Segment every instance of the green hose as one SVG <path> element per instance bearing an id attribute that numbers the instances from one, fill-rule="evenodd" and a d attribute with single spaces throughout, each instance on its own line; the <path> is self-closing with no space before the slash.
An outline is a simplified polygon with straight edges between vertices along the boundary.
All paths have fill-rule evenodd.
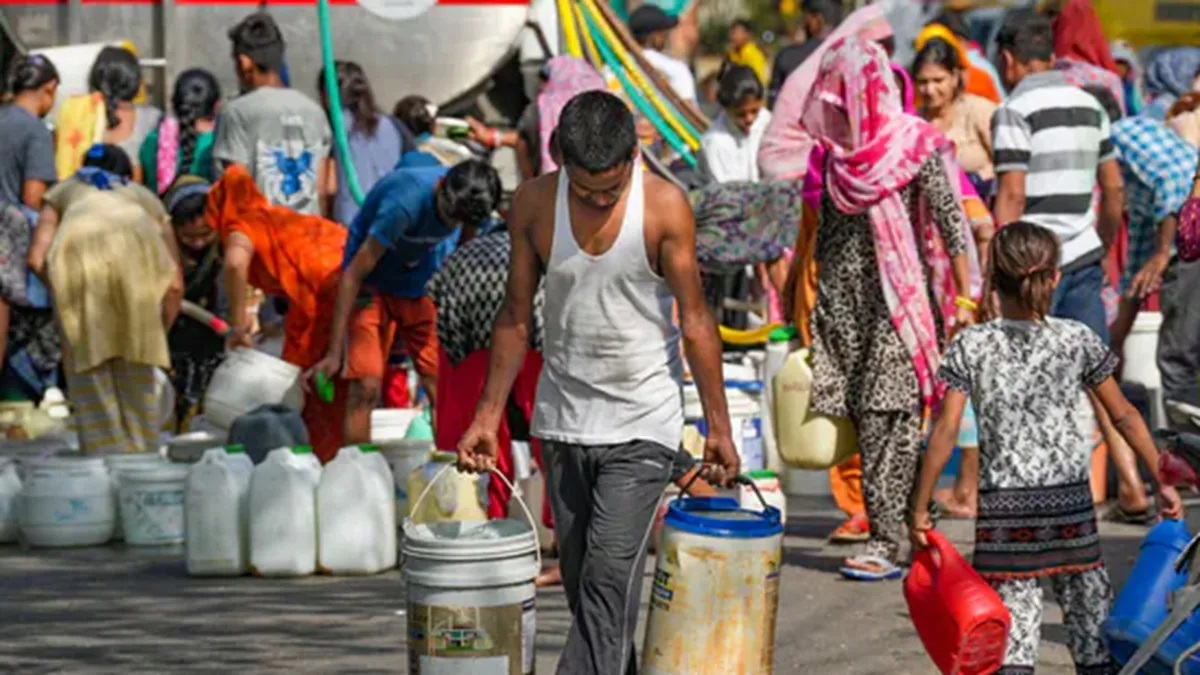
<path id="1" fill-rule="evenodd" d="M 350 150 L 338 85 L 331 33 L 331 24 L 328 0 L 317 0 L 318 17 L 323 58 L 324 78 L 334 138 L 349 193 L 355 203 L 361 206 L 365 197 L 359 181 Z"/>

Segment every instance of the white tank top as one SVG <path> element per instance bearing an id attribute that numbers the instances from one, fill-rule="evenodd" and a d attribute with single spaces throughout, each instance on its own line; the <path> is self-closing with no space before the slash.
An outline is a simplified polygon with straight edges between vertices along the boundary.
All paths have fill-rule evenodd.
<path id="1" fill-rule="evenodd" d="M 654 441 L 674 450 L 680 445 L 683 425 L 681 391 L 682 371 L 678 331 L 672 316 L 674 297 L 665 281 L 650 268 L 645 244 L 643 171 L 640 161 L 634 164 L 625 215 L 611 249 L 596 257 L 580 249 L 571 228 L 566 173 L 559 171 L 553 239 L 545 276 L 545 325 L 544 364 L 539 383 L 532 427 L 533 435 L 547 440 L 584 445 L 613 445 L 639 440 Z"/>

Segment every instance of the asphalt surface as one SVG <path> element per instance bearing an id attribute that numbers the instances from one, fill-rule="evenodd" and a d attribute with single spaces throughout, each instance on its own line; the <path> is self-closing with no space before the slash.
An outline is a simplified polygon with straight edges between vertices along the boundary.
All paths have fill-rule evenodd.
<path id="1" fill-rule="evenodd" d="M 0 671 L 18 673 L 65 672 L 111 673 L 270 672 L 319 672 L 390 673 L 405 672 L 405 587 L 399 572 L 364 578 L 312 577 L 294 580 L 231 579 L 201 580 L 186 577 L 181 551 L 129 548 L 122 546 L 68 550 L 25 550 L 15 546 L 0 546 Z M 823 539 L 838 522 L 838 513 L 827 504 L 791 501 L 776 641 L 776 673 L 882 674 L 935 673 L 908 620 L 899 582 L 865 584 L 842 581 L 835 572 L 848 548 L 827 546 Z M 538 593 L 537 673 L 553 673 L 570 620 L 561 588 Z M 1105 553 L 1118 589 L 1128 572 L 1145 528 L 1102 524 Z M 1039 674 L 1073 673 L 1059 611 L 1048 597 Z M 964 553 L 971 538 L 970 523 L 958 521 L 943 526 Z M 1200 507 L 1193 506 L 1193 525 L 1200 523 Z"/>

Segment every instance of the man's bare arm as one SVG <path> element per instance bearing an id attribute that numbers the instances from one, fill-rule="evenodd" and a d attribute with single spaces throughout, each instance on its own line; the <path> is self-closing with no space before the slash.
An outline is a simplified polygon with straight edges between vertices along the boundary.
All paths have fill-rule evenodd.
<path id="1" fill-rule="evenodd" d="M 1022 171 L 1011 171 L 998 175 L 998 192 L 995 202 L 994 213 L 997 226 L 1002 227 L 1021 219 L 1024 214 L 1026 203 L 1026 173 Z"/>
<path id="2" fill-rule="evenodd" d="M 1124 206 L 1123 181 L 1117 160 L 1113 159 L 1100 164 L 1097 171 L 1098 180 L 1101 190 L 1101 205 L 1097 231 L 1106 250 L 1110 249 L 1117 237 L 1124 220 Z"/>
<path id="3" fill-rule="evenodd" d="M 488 377 L 476 411 L 476 423 L 481 423 L 489 429 L 497 428 L 505 407 L 505 402 L 524 361 L 533 328 L 533 301 L 542 274 L 534 242 L 534 215 L 538 209 L 535 184 L 528 183 L 515 194 L 510 216 L 511 254 L 505 300 L 497 314 L 493 330 Z"/>

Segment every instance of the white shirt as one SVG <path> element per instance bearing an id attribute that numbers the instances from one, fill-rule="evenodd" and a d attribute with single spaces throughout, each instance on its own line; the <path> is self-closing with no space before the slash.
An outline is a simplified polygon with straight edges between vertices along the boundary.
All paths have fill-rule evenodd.
<path id="1" fill-rule="evenodd" d="M 643 49 L 643 55 L 650 64 L 663 75 L 676 94 L 685 101 L 697 101 L 696 81 L 693 74 L 685 63 L 652 49 Z"/>
<path id="2" fill-rule="evenodd" d="M 720 183 L 736 181 L 759 181 L 760 175 L 757 160 L 758 151 L 764 134 L 772 116 L 763 108 L 751 126 L 748 134 L 743 133 L 723 111 L 702 136 L 701 145 L 711 173 L 714 179 Z"/>

